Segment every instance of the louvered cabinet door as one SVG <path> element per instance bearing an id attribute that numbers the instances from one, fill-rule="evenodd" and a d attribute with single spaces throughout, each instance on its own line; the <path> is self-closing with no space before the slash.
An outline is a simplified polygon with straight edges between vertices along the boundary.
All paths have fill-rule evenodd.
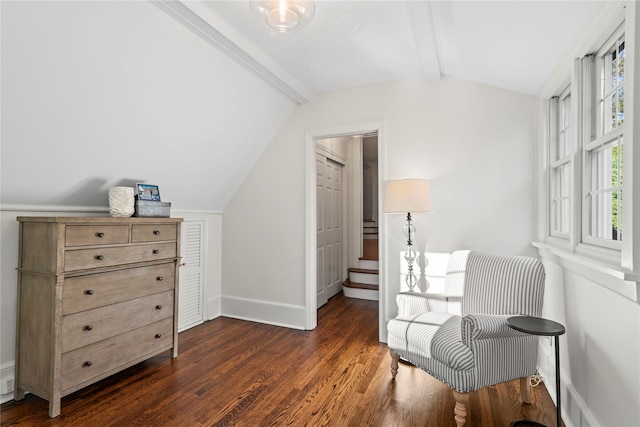
<path id="1" fill-rule="evenodd" d="M 179 301 L 178 316 L 178 330 L 183 331 L 204 322 L 204 278 L 203 271 L 205 224 L 203 220 L 185 220 L 182 225 L 182 242 L 181 247 L 183 256 L 182 261 L 183 265 L 180 271 Z"/>

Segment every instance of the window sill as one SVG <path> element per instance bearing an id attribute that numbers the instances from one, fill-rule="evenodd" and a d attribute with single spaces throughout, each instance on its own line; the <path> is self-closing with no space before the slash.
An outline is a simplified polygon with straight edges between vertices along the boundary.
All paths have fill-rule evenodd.
<path id="1" fill-rule="evenodd" d="M 540 257 L 551 261 L 628 299 L 640 304 L 640 274 L 623 268 L 613 263 L 589 256 L 585 256 L 572 251 L 568 249 L 547 243 L 539 242 L 533 242 L 532 245 L 537 248 Z"/>

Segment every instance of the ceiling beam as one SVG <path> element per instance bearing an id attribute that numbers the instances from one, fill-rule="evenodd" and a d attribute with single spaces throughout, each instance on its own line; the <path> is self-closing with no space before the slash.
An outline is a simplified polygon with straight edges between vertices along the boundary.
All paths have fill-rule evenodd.
<path id="1" fill-rule="evenodd" d="M 422 72 L 426 79 L 432 81 L 441 79 L 440 48 L 436 34 L 430 0 L 426 0 L 417 1 L 408 0 L 404 2 L 406 7 L 419 59 L 421 63 Z"/>
<path id="2" fill-rule="evenodd" d="M 186 2 L 179 0 L 150 0 L 158 5 L 171 16 L 202 38 L 253 73 L 264 81 L 270 84 L 299 104 L 310 103 L 314 94 L 278 66 L 263 55 L 255 48 L 246 41 L 241 39 L 238 35 L 232 36 L 229 31 L 223 31 L 220 25 L 215 25 L 215 20 L 212 13 L 197 1 Z"/>

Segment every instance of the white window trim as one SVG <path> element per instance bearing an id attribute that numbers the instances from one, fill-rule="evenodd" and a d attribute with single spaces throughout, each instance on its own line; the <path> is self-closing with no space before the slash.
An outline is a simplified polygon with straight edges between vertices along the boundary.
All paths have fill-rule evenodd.
<path id="1" fill-rule="evenodd" d="M 538 181 L 538 241 L 533 243 L 542 258 L 546 258 L 590 280 L 640 304 L 640 237 L 638 221 L 633 222 L 633 212 L 640 216 L 640 185 L 633 186 L 633 181 L 638 180 L 633 173 L 633 163 L 640 165 L 640 137 L 634 147 L 634 133 L 640 133 L 640 104 L 634 110 L 633 99 L 639 99 L 636 93 L 640 90 L 640 63 L 636 66 L 635 61 L 640 59 L 640 46 L 632 42 L 640 37 L 640 6 L 634 2 L 614 3 L 603 2 L 599 5 L 584 28 L 582 35 L 569 50 L 567 55 L 558 66 L 539 94 L 540 134 Z M 583 72 L 572 58 L 580 58 L 607 45 L 607 41 L 613 39 L 620 28 L 624 31 L 626 40 L 625 101 L 625 122 L 624 131 L 625 145 L 623 223 L 624 237 L 619 250 L 582 243 L 582 204 L 584 196 L 581 183 L 583 163 L 583 147 L 574 151 L 572 160 L 572 176 L 575 182 L 572 186 L 572 224 L 569 241 L 551 235 L 550 208 L 550 142 L 549 103 L 543 102 L 558 93 L 558 88 L 565 87 L 569 74 L 566 70 L 571 70 L 571 88 L 573 115 L 582 115 L 582 108 L 594 108 L 583 100 L 580 77 Z M 582 135 L 595 136 L 595 123 L 582 123 L 573 120 L 575 141 L 592 140 Z M 595 86 L 591 90 L 595 96 Z"/>
<path id="2" fill-rule="evenodd" d="M 555 237 L 566 240 L 570 240 L 571 231 L 565 232 L 559 232 L 554 229 L 555 221 L 554 216 L 557 213 L 554 206 L 555 195 L 554 188 L 556 184 L 553 174 L 560 167 L 567 165 L 569 169 L 569 173 L 571 181 L 568 198 L 571 202 L 573 192 L 571 188 L 573 185 L 573 178 L 572 174 L 573 166 L 573 159 L 575 135 L 575 126 L 574 103 L 571 84 L 566 84 L 563 90 L 549 102 L 550 125 L 549 130 L 549 185 L 548 189 L 549 199 L 548 219 L 549 223 L 549 235 Z M 569 153 L 563 157 L 559 158 L 556 152 L 558 145 L 558 138 L 560 134 L 560 120 L 561 104 L 567 96 L 571 96 L 571 128 L 573 129 Z M 573 223 L 573 213 L 570 208 L 570 230 Z"/>

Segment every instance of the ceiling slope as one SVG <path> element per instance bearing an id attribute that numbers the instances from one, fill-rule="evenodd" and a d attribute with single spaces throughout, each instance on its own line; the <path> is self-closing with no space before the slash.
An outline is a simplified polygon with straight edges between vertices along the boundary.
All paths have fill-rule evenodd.
<path id="1" fill-rule="evenodd" d="M 295 102 L 195 35 L 152 2 L 49 1 L 45 2 L 2 2 L 1 28 L 2 50 L 1 76 L 2 108 L 1 205 L 32 205 L 106 207 L 109 186 L 146 182 L 159 185 L 163 201 L 171 202 L 174 209 L 222 211 L 294 108 Z"/>
<path id="2" fill-rule="evenodd" d="M 526 94 L 536 95 L 599 1 L 465 1 L 455 0 L 433 1 L 410 0 L 372 1 L 316 1 L 316 13 L 313 21 L 299 32 L 275 33 L 261 24 L 251 12 L 248 1 L 192 1 L 162 0 L 172 8 L 188 8 L 202 18 L 202 22 L 223 34 L 247 55 L 251 56 L 274 76 L 300 91 L 297 95 L 287 94 L 298 103 L 309 102 L 315 94 L 390 81 L 419 77 L 434 81 L 446 75 L 486 84 Z M 273 77 L 266 77 L 267 81 L 277 86 Z"/>

